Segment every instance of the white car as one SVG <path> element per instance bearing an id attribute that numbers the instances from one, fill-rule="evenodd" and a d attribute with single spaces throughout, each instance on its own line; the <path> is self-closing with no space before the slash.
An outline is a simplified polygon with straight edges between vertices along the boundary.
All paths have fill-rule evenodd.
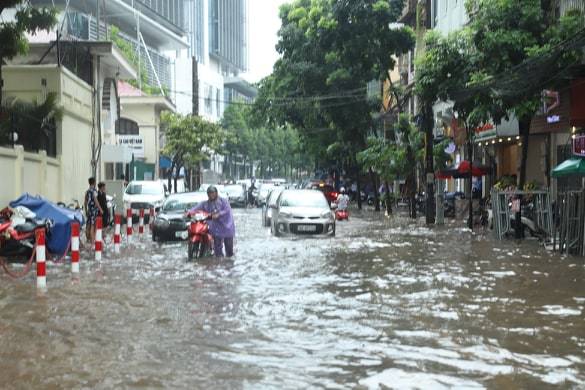
<path id="1" fill-rule="evenodd" d="M 132 181 L 127 186 L 124 192 L 123 199 L 125 210 L 132 209 L 133 216 L 137 216 L 141 209 L 148 210 L 153 206 L 158 212 L 166 197 L 165 189 L 162 183 L 158 181 Z"/>
<path id="2" fill-rule="evenodd" d="M 335 216 L 322 192 L 313 190 L 284 190 L 280 195 L 275 205 L 272 205 L 271 232 L 274 236 L 279 236 L 287 234 L 298 235 L 320 235 L 335 236 Z"/>

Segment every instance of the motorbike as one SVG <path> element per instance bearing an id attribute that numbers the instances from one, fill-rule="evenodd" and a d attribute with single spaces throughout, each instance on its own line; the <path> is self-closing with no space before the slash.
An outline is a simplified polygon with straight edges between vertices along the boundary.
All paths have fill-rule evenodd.
<path id="1" fill-rule="evenodd" d="M 36 238 L 35 233 L 37 229 L 45 229 L 46 235 L 49 236 L 51 231 L 52 223 L 50 220 L 43 220 L 30 218 L 26 218 L 24 222 L 12 227 L 13 222 L 5 217 L 0 219 L 0 257 L 6 258 L 11 262 L 26 262 L 32 255 Z"/>
<path id="2" fill-rule="evenodd" d="M 335 218 L 337 221 L 348 220 L 349 218 L 349 213 L 347 209 L 343 210 L 338 209 L 338 207 L 337 203 L 332 203 L 331 205 L 331 209 L 335 211 Z"/>
<path id="3" fill-rule="evenodd" d="M 188 260 L 191 261 L 194 259 L 201 258 L 212 254 L 212 246 L 213 239 L 209 231 L 209 226 L 207 221 L 211 219 L 211 215 L 205 212 L 197 211 L 192 214 L 190 212 L 188 216 L 191 220 L 188 229 Z"/>

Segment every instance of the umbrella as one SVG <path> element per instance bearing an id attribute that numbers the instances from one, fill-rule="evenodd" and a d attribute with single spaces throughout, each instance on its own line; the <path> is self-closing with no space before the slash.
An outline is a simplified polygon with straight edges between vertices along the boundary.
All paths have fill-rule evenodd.
<path id="1" fill-rule="evenodd" d="M 585 159 L 583 158 L 574 157 L 564 161 L 559 165 L 553 169 L 552 173 L 552 177 L 559 178 L 557 177 L 574 176 L 585 176 Z"/>
<path id="2" fill-rule="evenodd" d="M 469 177 L 471 163 L 467 160 L 464 160 L 455 166 L 437 172 L 436 177 L 440 179 L 459 178 L 465 178 Z M 472 165 L 471 169 L 473 177 L 478 177 L 485 176 L 489 171 L 489 167 L 483 166 L 478 163 Z"/>

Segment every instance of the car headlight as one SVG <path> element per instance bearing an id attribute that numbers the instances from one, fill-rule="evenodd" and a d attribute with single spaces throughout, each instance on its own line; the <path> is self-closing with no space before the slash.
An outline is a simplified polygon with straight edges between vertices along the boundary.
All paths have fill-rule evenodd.
<path id="1" fill-rule="evenodd" d="M 290 218 L 292 217 L 292 214 L 287 212 L 280 212 L 278 215 L 279 217 Z"/>
<path id="2" fill-rule="evenodd" d="M 160 227 L 168 227 L 170 224 L 168 220 L 160 218 L 157 218 L 154 222 L 155 226 Z"/>
<path id="3" fill-rule="evenodd" d="M 326 211 L 321 214 L 321 218 L 327 218 L 332 219 L 333 217 L 333 213 L 329 211 Z"/>

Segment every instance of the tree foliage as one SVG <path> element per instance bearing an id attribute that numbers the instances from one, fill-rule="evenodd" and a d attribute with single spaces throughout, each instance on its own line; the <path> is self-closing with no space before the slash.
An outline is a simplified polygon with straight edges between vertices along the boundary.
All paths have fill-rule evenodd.
<path id="1" fill-rule="evenodd" d="M 33 7 L 28 0 L 4 0 L 0 2 L 0 81 L 2 77 L 1 67 L 5 61 L 14 57 L 20 54 L 26 54 L 28 50 L 28 43 L 25 33 L 34 34 L 40 30 L 48 30 L 56 24 L 56 9 L 51 7 Z M 14 20 L 5 20 L 2 14 L 4 9 L 15 8 L 16 10 Z M 0 82 L 0 110 L 2 105 L 2 86 Z"/>
<path id="2" fill-rule="evenodd" d="M 182 115 L 168 112 L 164 112 L 161 117 L 165 138 L 165 145 L 162 152 L 163 154 L 171 157 L 173 162 L 177 168 L 184 166 L 195 166 L 211 157 L 212 153 L 220 151 L 225 139 L 225 134 L 221 127 L 198 116 L 190 115 Z"/>
<path id="3" fill-rule="evenodd" d="M 398 0 L 386 1 L 362 0 L 358 1 L 298 0 L 281 6 L 280 15 L 282 23 L 277 49 L 282 56 L 275 65 L 272 75 L 262 81 L 256 109 L 269 123 L 292 124 L 309 140 L 316 138 L 321 149 L 336 142 L 341 142 L 351 146 L 354 154 L 365 144 L 366 135 L 372 125 L 371 113 L 379 108 L 379 99 L 367 99 L 366 84 L 373 80 L 385 79 L 388 70 L 394 67 L 393 55 L 407 52 L 414 44 L 413 32 L 407 28 L 394 29 L 390 26 L 400 16 L 403 2 Z"/>

